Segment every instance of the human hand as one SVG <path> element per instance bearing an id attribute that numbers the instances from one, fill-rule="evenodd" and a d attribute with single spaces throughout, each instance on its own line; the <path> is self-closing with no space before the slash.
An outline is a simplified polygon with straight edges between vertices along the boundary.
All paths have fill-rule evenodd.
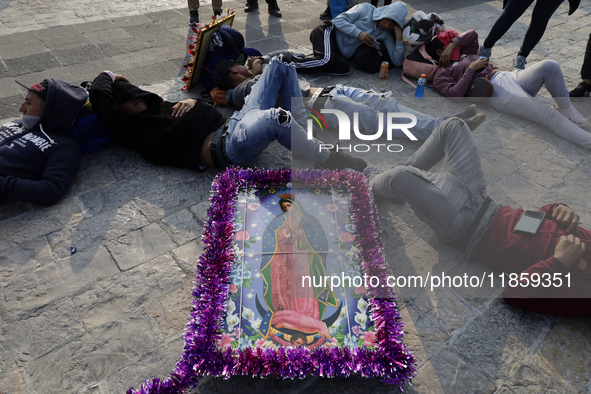
<path id="1" fill-rule="evenodd" d="M 552 212 L 551 220 L 557 223 L 561 227 L 566 228 L 566 232 L 570 234 L 578 234 L 579 230 L 578 224 L 580 216 L 573 211 L 570 207 L 561 204 L 554 208 Z"/>
<path id="2" fill-rule="evenodd" d="M 358 37 L 361 41 L 367 45 L 372 47 L 376 45 L 377 41 L 376 40 L 373 36 L 366 32 L 361 32 Z"/>
<path id="3" fill-rule="evenodd" d="M 130 83 L 128 79 L 125 77 L 119 74 L 113 74 L 114 78 L 114 81 L 122 81 L 128 83 Z"/>
<path id="4" fill-rule="evenodd" d="M 177 117 L 179 117 L 183 115 L 195 106 L 197 100 L 193 99 L 188 99 L 186 100 L 180 101 L 175 104 L 172 108 L 172 116 Z"/>
<path id="5" fill-rule="evenodd" d="M 447 66 L 450 62 L 450 58 L 453 51 L 456 47 L 455 43 L 451 42 L 450 42 L 443 51 L 440 56 L 439 63 L 439 65 L 443 67 Z"/>
<path id="6" fill-rule="evenodd" d="M 403 38 L 402 29 L 397 23 L 394 27 L 394 33 L 396 41 L 401 41 Z"/>
<path id="7" fill-rule="evenodd" d="M 262 58 L 258 58 L 253 62 L 251 68 L 250 66 L 251 72 L 251 73 L 253 77 L 257 75 L 262 74 L 262 67 L 264 63 L 264 59 Z"/>
<path id="8" fill-rule="evenodd" d="M 555 248 L 554 257 L 560 261 L 565 267 L 569 267 L 575 263 L 580 263 L 582 257 L 585 251 L 585 244 L 581 242 L 580 238 L 576 237 L 572 234 L 570 234 L 567 236 L 564 235 L 559 238 L 559 241 Z"/>
<path id="9" fill-rule="evenodd" d="M 478 71 L 484 68 L 488 65 L 488 60 L 484 59 L 477 59 L 477 60 L 470 63 L 469 68 L 473 69 L 474 71 Z"/>

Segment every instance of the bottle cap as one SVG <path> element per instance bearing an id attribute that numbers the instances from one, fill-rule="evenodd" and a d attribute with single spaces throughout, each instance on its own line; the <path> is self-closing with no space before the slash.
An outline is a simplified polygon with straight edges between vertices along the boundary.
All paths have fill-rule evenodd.
<path id="1" fill-rule="evenodd" d="M 426 78 L 426 74 L 421 74 L 420 78 L 421 77 L 422 78 Z"/>

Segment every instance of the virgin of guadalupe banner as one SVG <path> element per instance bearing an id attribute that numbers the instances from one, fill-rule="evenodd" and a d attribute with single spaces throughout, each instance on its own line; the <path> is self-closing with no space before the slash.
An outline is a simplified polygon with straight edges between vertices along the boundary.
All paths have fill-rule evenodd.
<path id="1" fill-rule="evenodd" d="M 131 388 L 127 393 L 181 393 L 197 384 L 201 376 L 229 377 L 236 375 L 259 377 L 304 378 L 310 376 L 326 378 L 356 376 L 376 378 L 399 387 L 416 375 L 414 356 L 404 343 L 404 330 L 393 289 L 379 286 L 368 286 L 366 277 L 385 283 L 388 273 L 379 232 L 379 221 L 372 194 L 363 175 L 353 171 L 243 169 L 231 167 L 215 178 L 212 187 L 211 204 L 203 235 L 204 253 L 199 257 L 193 292 L 193 306 L 188 319 L 183 353 L 170 377 L 162 380 L 154 378 L 137 390 Z"/>

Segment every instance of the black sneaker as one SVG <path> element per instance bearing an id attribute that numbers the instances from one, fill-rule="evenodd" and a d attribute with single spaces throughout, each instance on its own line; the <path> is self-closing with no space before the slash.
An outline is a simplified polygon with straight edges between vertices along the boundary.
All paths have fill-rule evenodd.
<path id="1" fill-rule="evenodd" d="M 582 81 L 577 87 L 569 92 L 569 96 L 572 97 L 590 97 L 591 85 L 586 83 L 587 82 Z"/>
<path id="2" fill-rule="evenodd" d="M 247 12 L 251 12 L 259 8 L 258 3 L 258 1 L 254 0 L 256 1 L 248 1 L 245 8 L 244 7 L 244 12 L 249 13 Z"/>
<path id="3" fill-rule="evenodd" d="M 199 22 L 199 16 L 198 11 L 191 11 L 190 14 L 190 26 L 196 26 Z"/>
<path id="4" fill-rule="evenodd" d="M 221 15 L 221 11 L 214 10 L 214 15 L 217 16 Z"/>
<path id="5" fill-rule="evenodd" d="M 276 4 L 274 5 L 269 5 L 268 9 L 268 13 L 271 15 L 275 17 L 280 18 L 282 17 L 282 15 L 278 6 Z"/>
<path id="6" fill-rule="evenodd" d="M 331 151 L 328 159 L 323 163 L 317 163 L 314 168 L 339 169 L 350 168 L 356 171 L 362 172 L 367 166 L 367 164 L 365 160 L 358 158 L 352 156 L 343 152 Z"/>
<path id="7" fill-rule="evenodd" d="M 328 21 L 332 20 L 332 17 L 330 7 L 327 7 L 325 11 L 320 14 L 319 18 L 324 21 Z"/>

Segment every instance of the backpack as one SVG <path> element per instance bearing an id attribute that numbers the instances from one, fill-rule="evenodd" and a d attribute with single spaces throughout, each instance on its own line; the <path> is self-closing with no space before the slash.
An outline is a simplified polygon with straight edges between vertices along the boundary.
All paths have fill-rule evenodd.
<path id="1" fill-rule="evenodd" d="M 426 74 L 426 81 L 432 81 L 438 66 L 437 64 L 427 52 L 424 45 L 422 45 L 403 60 L 402 69 L 402 79 L 407 83 L 416 88 L 417 87 L 404 76 L 407 75 L 418 80 L 421 74 Z"/>
<path id="2" fill-rule="evenodd" d="M 78 145 L 82 153 L 96 153 L 110 146 L 112 142 L 104 127 L 99 121 L 97 116 L 91 105 L 89 98 L 87 98 L 86 102 L 82 108 L 73 124 L 71 132 L 73 138 Z M 88 90 L 90 87 L 91 83 L 87 82 L 83 82 L 81 86 Z"/>
<path id="3" fill-rule="evenodd" d="M 422 11 L 416 11 L 405 24 L 402 29 L 404 49 L 405 56 L 408 56 L 422 45 L 427 43 L 438 33 L 447 29 L 442 19 L 435 13 L 426 14 Z"/>

